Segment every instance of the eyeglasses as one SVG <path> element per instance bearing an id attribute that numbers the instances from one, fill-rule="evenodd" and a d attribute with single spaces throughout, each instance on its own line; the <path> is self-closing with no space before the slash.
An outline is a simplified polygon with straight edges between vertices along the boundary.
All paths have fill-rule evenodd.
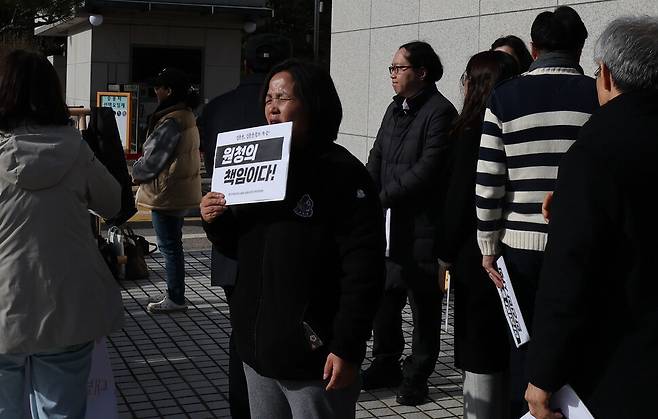
<path id="1" fill-rule="evenodd" d="M 594 77 L 597 78 L 600 76 L 601 70 L 601 66 L 600 64 L 594 72 Z"/>
<path id="2" fill-rule="evenodd" d="M 392 65 L 388 67 L 389 72 L 391 75 L 396 74 L 397 74 L 401 71 L 404 71 L 410 68 L 413 68 L 413 66 L 409 65 Z"/>
<path id="3" fill-rule="evenodd" d="M 466 81 L 470 80 L 470 76 L 468 75 L 467 75 L 466 71 L 461 75 L 460 80 L 462 86 L 465 86 Z"/>
<path id="4" fill-rule="evenodd" d="M 265 99 L 265 104 L 267 105 L 271 105 L 275 101 L 279 102 L 279 103 L 291 101 L 296 99 L 296 98 L 289 96 L 283 95 L 277 96 L 273 96 L 267 95 Z"/>

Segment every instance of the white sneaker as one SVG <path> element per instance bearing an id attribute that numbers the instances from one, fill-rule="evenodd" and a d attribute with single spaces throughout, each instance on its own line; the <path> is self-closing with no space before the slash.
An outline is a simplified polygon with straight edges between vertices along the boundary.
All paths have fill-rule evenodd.
<path id="1" fill-rule="evenodd" d="M 161 301 L 149 303 L 146 308 L 148 312 L 152 314 L 177 312 L 182 311 L 187 311 L 187 304 L 177 304 L 171 300 L 167 295 Z"/>

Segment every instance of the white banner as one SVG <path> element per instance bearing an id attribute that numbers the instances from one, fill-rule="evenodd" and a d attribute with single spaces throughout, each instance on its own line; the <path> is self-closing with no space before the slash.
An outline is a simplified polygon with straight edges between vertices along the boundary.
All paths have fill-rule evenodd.
<path id="1" fill-rule="evenodd" d="M 268 125 L 233 131 L 218 134 L 211 191 L 224 193 L 227 205 L 283 200 L 285 196 L 289 161 L 292 127 L 292 122 Z"/>
<path id="2" fill-rule="evenodd" d="M 529 341 L 530 337 L 513 288 L 511 283 L 506 265 L 502 256 L 496 262 L 498 267 L 498 271 L 502 277 L 503 281 L 503 288 L 497 288 L 504 312 L 506 318 L 515 344 L 517 348 Z"/>

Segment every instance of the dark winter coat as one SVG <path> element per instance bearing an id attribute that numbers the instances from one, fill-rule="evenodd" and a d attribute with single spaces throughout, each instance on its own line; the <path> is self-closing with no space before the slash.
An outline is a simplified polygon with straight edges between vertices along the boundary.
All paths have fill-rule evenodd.
<path id="1" fill-rule="evenodd" d="M 204 157 L 206 172 L 212 175 L 214 167 L 214 157 L 217 137 L 218 133 L 259 126 L 267 124 L 265 117 L 264 107 L 260 99 L 261 92 L 265 78 L 265 74 L 252 74 L 245 77 L 238 87 L 211 100 L 204 108 L 197 120 Z"/>
<path id="2" fill-rule="evenodd" d="M 450 138 L 448 132 L 457 113 L 453 105 L 432 84 L 414 97 L 407 100 L 409 107 L 408 112 L 402 109 L 404 98 L 396 96 L 386 111 L 376 139 L 368 159 L 367 168 L 375 182 L 383 208 L 391 208 L 390 241 L 390 260 L 404 266 L 415 264 L 428 274 L 435 274 L 438 269 L 435 248 L 435 239 L 445 197 L 448 163 L 450 152 Z"/>
<path id="3" fill-rule="evenodd" d="M 230 303 L 234 337 L 240 358 L 262 375 L 279 379 L 321 379 L 327 355 L 331 352 L 356 365 L 362 363 L 374 316 L 383 287 L 384 253 L 384 237 L 382 213 L 375 189 L 363 165 L 342 147 L 332 143 L 320 149 L 299 153 L 293 150 L 285 201 L 239 205 L 204 227 L 210 239 L 219 251 L 238 259 L 238 279 Z M 315 334 L 323 344 L 314 349 L 311 334 Z"/>
<path id="4" fill-rule="evenodd" d="M 217 137 L 218 133 L 259 126 L 267 124 L 263 105 L 259 99 L 265 78 L 265 74 L 250 74 L 243 79 L 237 88 L 215 98 L 206 105 L 197 120 L 206 171 L 212 178 L 214 167 L 214 159 Z M 221 253 L 213 246 L 211 256 L 211 284 L 226 287 L 235 285 L 237 274 L 237 262 Z"/>
<path id="5" fill-rule="evenodd" d="M 565 155 L 560 165 L 549 225 L 549 237 L 537 296 L 532 339 L 529 348 L 530 383 L 551 392 L 569 382 L 596 419 L 653 417 L 655 395 L 658 391 L 658 305 L 655 300 L 658 293 L 655 262 L 658 251 L 658 225 L 655 221 L 655 207 L 649 203 L 658 180 L 658 92 L 632 92 L 622 94 L 599 109 L 583 127 L 577 141 Z"/>
<path id="6" fill-rule="evenodd" d="M 466 128 L 462 134 L 455 135 L 450 177 L 441 227 L 441 233 L 437 240 L 438 255 L 441 260 L 451 264 L 450 272 L 455 294 L 455 332 L 455 367 L 472 372 L 485 374 L 503 371 L 507 367 L 509 358 L 508 328 L 505 320 L 496 288 L 482 267 L 482 257 L 476 239 L 477 223 L 475 200 L 476 169 L 482 129 L 482 120 Z"/>

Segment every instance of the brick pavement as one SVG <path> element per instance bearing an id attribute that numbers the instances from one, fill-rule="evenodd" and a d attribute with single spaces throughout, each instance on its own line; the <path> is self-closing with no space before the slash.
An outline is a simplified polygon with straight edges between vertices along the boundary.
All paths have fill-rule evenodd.
<path id="1" fill-rule="evenodd" d="M 185 313 L 151 316 L 144 310 L 147 302 L 162 295 L 166 287 L 164 281 L 164 262 L 161 255 L 157 254 L 147 260 L 152 274 L 148 280 L 122 282 L 126 317 L 126 328 L 108 338 L 108 346 L 116 381 L 120 418 L 230 418 L 228 406 L 228 344 L 230 329 L 227 304 L 222 289 L 209 286 L 210 259 L 208 251 L 186 252 L 186 295 L 190 302 L 189 310 Z M 356 418 L 453 418 L 462 416 L 461 373 L 453 367 L 452 319 L 447 333 L 442 333 L 442 349 L 434 373 L 430 379 L 430 397 L 427 403 L 417 407 L 401 406 L 396 403 L 394 388 L 361 393 Z M 403 327 L 407 344 L 404 352 L 409 353 L 411 337 L 411 315 L 407 306 L 404 313 Z M 370 341 L 366 363 L 370 361 Z"/>

